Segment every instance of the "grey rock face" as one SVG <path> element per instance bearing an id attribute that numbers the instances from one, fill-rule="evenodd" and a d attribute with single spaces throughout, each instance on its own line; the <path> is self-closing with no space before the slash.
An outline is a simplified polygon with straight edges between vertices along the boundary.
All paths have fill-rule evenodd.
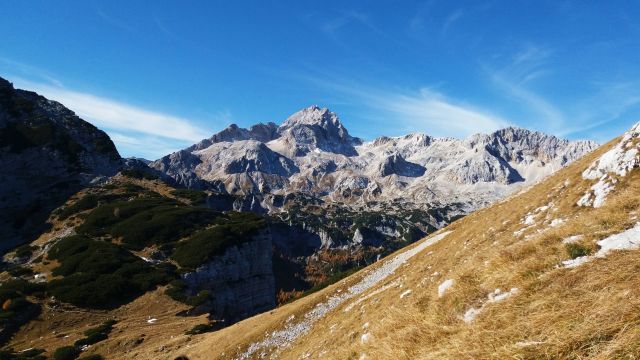
<path id="1" fill-rule="evenodd" d="M 289 159 L 271 150 L 267 146 L 260 142 L 250 140 L 248 141 L 236 142 L 216 145 L 200 152 L 200 159 L 207 165 L 215 164 L 221 166 L 222 170 L 225 174 L 230 174 L 259 172 L 287 177 L 298 171 L 297 166 Z M 203 166 L 201 171 L 208 172 L 215 171 L 216 169 Z M 232 154 L 234 156 L 226 156 Z"/>
<path id="2" fill-rule="evenodd" d="M 316 149 L 323 151 L 350 156 L 355 156 L 357 153 L 354 146 L 362 144 L 360 140 L 349 135 L 347 130 L 342 124 L 335 113 L 331 112 L 327 109 L 322 109 L 317 106 L 311 106 L 292 115 L 278 128 L 278 133 L 282 141 L 290 147 L 289 155 L 296 156 L 303 156 Z"/>
<path id="3" fill-rule="evenodd" d="M 519 182 L 524 180 L 516 170 L 511 167 L 508 163 L 501 158 L 492 156 L 486 152 L 482 152 L 477 156 L 464 159 L 457 167 L 452 170 L 453 179 L 457 182 L 467 184 L 475 184 L 481 182 L 496 182 L 502 184 L 510 184 L 515 182 Z"/>
<path id="4" fill-rule="evenodd" d="M 254 237 L 252 241 L 227 249 L 223 255 L 215 257 L 210 261 L 193 272 L 184 274 L 183 278 L 194 295 L 203 290 L 209 291 L 212 296 L 210 303 L 206 305 L 211 309 L 210 316 L 215 319 L 224 319 L 230 322 L 240 320 L 275 307 L 275 283 L 272 266 L 272 242 L 269 232 L 264 232 Z"/>
<path id="5" fill-rule="evenodd" d="M 224 185 L 219 181 L 205 181 L 198 176 L 195 171 L 196 167 L 202 162 L 199 157 L 186 150 L 182 150 L 164 157 L 161 159 L 148 164 L 149 167 L 158 171 L 162 174 L 164 179 L 171 184 L 178 185 L 190 188 L 201 189 L 207 188 L 219 190 L 224 189 Z"/>
<path id="6" fill-rule="evenodd" d="M 394 174 L 401 176 L 412 177 L 418 177 L 423 175 L 426 170 L 423 166 L 416 164 L 411 163 L 406 161 L 401 155 L 397 154 L 393 154 L 384 158 L 384 159 L 379 165 L 379 176 L 382 177 L 388 176 Z"/>
<path id="7" fill-rule="evenodd" d="M 254 125 L 249 129 L 244 129 L 240 128 L 235 124 L 231 124 L 225 129 L 209 138 L 202 141 L 186 149 L 188 151 L 195 151 L 204 149 L 215 143 L 224 142 L 229 142 L 241 140 L 254 140 L 262 142 L 267 142 L 274 139 L 278 136 L 278 126 L 273 123 L 269 123 L 265 124 L 258 124 Z"/>
<path id="8" fill-rule="evenodd" d="M 32 239 L 43 231 L 46 226 L 45 222 L 50 212 L 83 186 L 115 174 L 122 167 L 122 161 L 113 143 L 105 133 L 77 116 L 73 112 L 62 105 L 31 92 L 14 89 L 11 83 L 0 78 L 0 252 L 14 246 Z"/>
<path id="9" fill-rule="evenodd" d="M 475 148 L 483 146 L 491 153 L 507 161 L 523 162 L 530 158 L 534 158 L 546 163 L 561 159 L 562 164 L 575 160 L 580 157 L 586 152 L 592 151 L 598 144 L 592 141 L 577 141 L 573 142 L 561 139 L 539 132 L 513 127 L 509 127 L 495 132 L 489 135 L 478 134 L 471 137 L 467 142 L 471 148 Z"/>

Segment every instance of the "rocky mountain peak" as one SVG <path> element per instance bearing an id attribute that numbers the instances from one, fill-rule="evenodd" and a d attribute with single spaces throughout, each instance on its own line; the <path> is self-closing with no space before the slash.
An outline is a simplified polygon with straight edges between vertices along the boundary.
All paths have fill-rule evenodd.
<path id="1" fill-rule="evenodd" d="M 295 113 L 283 122 L 277 130 L 280 135 L 283 148 L 288 150 L 289 155 L 296 156 L 302 156 L 316 149 L 341 154 L 347 156 L 353 156 L 358 154 L 353 147 L 362 143 L 360 139 L 350 136 L 347 130 L 343 125 L 336 114 L 325 108 L 320 108 L 316 104 Z"/>
<path id="2" fill-rule="evenodd" d="M 260 123 L 252 126 L 248 129 L 242 128 L 234 123 L 231 124 L 221 131 L 213 135 L 209 138 L 205 139 L 194 145 L 186 149 L 188 151 L 196 151 L 205 149 L 213 144 L 221 142 L 230 142 L 244 140 L 254 140 L 263 142 L 267 142 L 276 138 L 278 126 L 271 122 L 264 124 Z"/>
<path id="3" fill-rule="evenodd" d="M 11 83 L 7 80 L 3 78 L 0 77 L 0 89 L 8 88 L 13 89 L 13 87 Z"/>
<path id="4" fill-rule="evenodd" d="M 342 125 L 336 114 L 332 112 L 327 108 L 321 108 L 316 105 L 312 105 L 293 114 L 284 121 L 280 127 L 284 129 L 299 125 L 318 125 L 326 129 L 329 125 L 342 127 Z"/>

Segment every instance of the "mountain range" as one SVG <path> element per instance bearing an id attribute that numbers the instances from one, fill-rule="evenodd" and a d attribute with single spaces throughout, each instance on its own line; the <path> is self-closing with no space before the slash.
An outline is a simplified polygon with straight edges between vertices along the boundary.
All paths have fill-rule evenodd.
<path id="1" fill-rule="evenodd" d="M 401 203 L 403 207 L 424 209 L 439 204 L 463 203 L 466 209 L 473 210 L 499 199 L 525 185 L 532 184 L 596 148 L 597 144 L 591 141 L 567 141 L 542 133 L 511 127 L 488 134 L 477 134 L 463 140 L 448 138 L 437 138 L 424 134 L 411 134 L 400 137 L 380 137 L 368 143 L 350 135 L 336 114 L 325 108 L 312 106 L 295 113 L 278 126 L 273 123 L 255 125 L 247 129 L 232 125 L 208 139 L 152 162 L 150 166 L 166 175 L 181 186 L 227 192 L 231 194 L 257 195 L 253 210 L 276 212 L 282 207 L 275 196 L 296 193 L 303 193 L 323 201 L 373 207 L 378 203 Z"/>

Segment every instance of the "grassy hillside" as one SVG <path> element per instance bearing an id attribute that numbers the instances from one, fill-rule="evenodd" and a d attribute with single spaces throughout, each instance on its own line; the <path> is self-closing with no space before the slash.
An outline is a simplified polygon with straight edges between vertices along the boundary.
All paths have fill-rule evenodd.
<path id="1" fill-rule="evenodd" d="M 194 295 L 181 283 L 180 274 L 193 270 L 231 247 L 251 240 L 253 235 L 265 228 L 265 221 L 256 214 L 219 212 L 200 206 L 207 194 L 192 190 L 176 190 L 159 181 L 125 174 L 114 177 L 108 184 L 87 188 L 74 195 L 66 204 L 53 212 L 50 218 L 53 228 L 31 244 L 21 246 L 6 256 L 0 276 L 0 343 L 10 342 L 0 353 L 0 359 L 27 356 L 18 351 L 35 347 L 34 356 L 55 356 L 55 349 L 70 356 L 79 356 L 81 347 L 107 341 L 114 325 L 118 328 L 129 326 L 139 327 L 138 320 L 141 314 L 149 314 L 144 324 L 151 325 L 162 315 L 180 323 L 176 336 L 182 334 L 197 326 L 209 328 L 209 321 L 199 316 L 180 316 L 217 294 L 204 291 Z M 147 298 L 154 298 L 154 304 L 144 304 Z M 108 350 L 101 355 L 112 353 Z"/>
<path id="2" fill-rule="evenodd" d="M 189 340 L 178 338 L 167 341 L 168 356 L 186 355 L 189 359 L 250 358 L 270 354 L 283 359 L 316 358 L 349 359 L 504 359 L 567 359 L 588 358 L 592 359 L 637 358 L 640 352 L 640 251 L 609 249 L 612 239 L 640 241 L 634 227 L 638 221 L 640 202 L 640 172 L 635 168 L 624 175 L 609 175 L 614 185 L 601 207 L 578 206 L 577 202 L 599 181 L 583 178 L 582 172 L 618 143 L 618 139 L 520 194 L 459 220 L 437 233 L 321 291 L 265 314 L 254 317 L 217 332 L 194 337 Z M 638 145 L 634 138 L 625 150 Z"/>

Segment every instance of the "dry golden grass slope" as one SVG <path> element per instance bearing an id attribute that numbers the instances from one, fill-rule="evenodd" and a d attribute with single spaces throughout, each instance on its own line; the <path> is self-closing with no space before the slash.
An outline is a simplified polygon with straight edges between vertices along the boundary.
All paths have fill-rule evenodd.
<path id="1" fill-rule="evenodd" d="M 176 337 L 164 347 L 166 359 L 183 355 L 191 359 L 240 358 L 322 359 L 635 359 L 640 356 L 640 250 L 599 251 L 596 242 L 633 228 L 637 224 L 640 204 L 640 172 L 638 168 L 637 141 L 635 132 L 624 139 L 628 144 L 619 145 L 621 137 L 525 191 L 464 218 L 422 241 L 393 255 L 322 291 L 267 313 L 256 316 L 217 332 L 191 337 Z M 600 179 L 584 179 L 582 172 L 617 145 L 635 169 L 622 174 L 610 174 L 606 180 L 613 186 L 601 207 L 577 206 L 578 202 Z M 587 261 L 578 266 L 568 268 L 562 262 L 584 254 Z M 138 349 L 138 356 L 158 357 L 157 348 Z M 630 231 L 630 244 L 640 243 L 639 232 Z"/>

